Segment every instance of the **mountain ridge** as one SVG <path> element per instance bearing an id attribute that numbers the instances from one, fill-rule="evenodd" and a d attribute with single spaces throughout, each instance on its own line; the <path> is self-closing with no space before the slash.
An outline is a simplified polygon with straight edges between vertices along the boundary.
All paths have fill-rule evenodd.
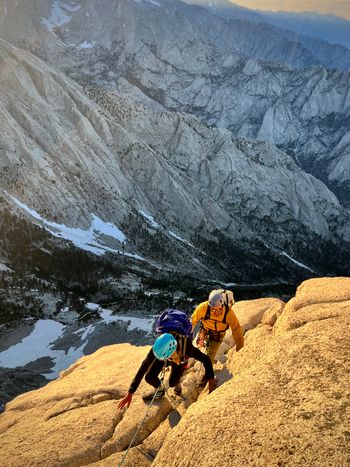
<path id="1" fill-rule="evenodd" d="M 298 249 L 287 230 L 324 237 L 324 241 L 349 242 L 348 214 L 321 182 L 302 172 L 290 158 L 269 144 L 237 139 L 227 130 L 210 128 L 189 115 L 165 112 L 157 113 L 127 101 L 123 98 L 97 87 L 84 90 L 28 53 L 10 47 L 7 74 L 3 71 L 2 92 L 6 92 L 8 102 L 2 113 L 4 135 L 11 135 L 14 127 L 7 124 L 21 117 L 23 126 L 17 126 L 16 138 L 2 138 L 2 146 L 8 159 L 3 188 L 49 220 L 75 227 L 89 228 L 92 213 L 105 221 L 114 223 L 126 236 L 125 251 L 142 256 L 154 255 L 142 238 L 145 234 L 151 244 L 155 240 L 164 245 L 177 243 L 171 262 L 175 266 L 177 254 L 185 249 L 192 268 L 201 270 L 219 236 L 222 242 L 246 248 L 247 239 L 258 248 L 265 249 L 269 257 L 281 262 L 285 252 L 292 258 Z M 18 159 L 14 174 L 11 168 L 15 141 L 21 141 L 17 154 L 26 149 Z M 266 219 L 271 218 L 281 226 L 281 232 L 273 237 Z M 153 218 L 158 227 L 150 226 L 149 220 L 137 213 L 140 209 Z M 62 103 L 71 109 L 70 113 L 59 114 Z M 44 119 L 47 114 L 55 115 L 53 134 L 51 121 Z M 6 81 L 6 76 L 12 77 L 12 67 L 16 68 L 17 81 L 13 79 Z M 6 47 L 2 41 L 2 55 L 6 58 Z M 339 220 L 334 231 L 333 215 Z M 47 133 L 55 136 L 51 142 L 46 138 Z M 283 228 L 283 222 L 292 222 L 288 228 Z M 302 204 L 297 200 L 304 191 Z M 277 184 L 276 169 L 281 177 Z M 18 86 L 25 79 L 25 87 Z M 227 173 L 227 163 L 232 168 Z M 273 205 L 278 209 L 275 216 Z"/>
<path id="2" fill-rule="evenodd" d="M 126 235 L 124 243 L 100 233 L 109 248 L 156 262 L 161 259 L 160 269 L 185 273 L 191 271 L 203 277 L 208 274 L 225 282 L 232 282 L 231 258 L 235 258 L 234 274 L 239 281 L 292 280 L 314 274 L 346 272 L 349 240 L 348 186 L 350 175 L 347 170 L 349 74 L 320 67 L 295 70 L 282 64 L 252 60 L 232 49 L 216 46 L 199 24 L 202 19 L 214 17 L 201 9 L 202 16 L 193 21 L 194 9 L 176 2 L 142 3 L 113 1 L 114 15 L 104 20 L 110 9 L 93 19 L 93 2 L 70 4 L 69 20 L 56 27 L 50 19 L 52 2 L 42 1 L 19 6 L 24 18 L 35 10 L 36 23 L 27 23 L 23 34 L 8 23 L 12 41 L 26 48 L 20 49 L 1 41 L 1 106 L 3 167 L 5 175 L 1 188 L 42 217 L 44 225 L 63 223 L 66 228 L 90 230 L 94 218 L 113 225 Z M 340 205 L 336 196 L 319 181 L 299 167 L 312 172 L 331 187 L 346 207 Z M 221 258 L 220 250 L 228 252 Z"/>
<path id="3" fill-rule="evenodd" d="M 230 18 L 244 20 L 251 22 L 272 24 L 281 30 L 290 31 L 313 38 L 317 38 L 334 45 L 341 45 L 349 49 L 350 45 L 349 39 L 350 23 L 349 19 L 338 15 L 323 13 L 315 11 L 301 11 L 297 12 L 289 11 L 274 11 L 254 9 L 247 8 L 230 1 L 224 0 L 216 0 L 208 2 L 204 0 L 185 0 L 186 3 L 193 4 L 201 6 L 218 15 L 226 19 Z"/>
<path id="4" fill-rule="evenodd" d="M 251 23 L 240 20 L 229 28 L 229 23 L 198 6 L 164 0 L 156 3 L 127 1 L 121 3 L 114 0 L 98 19 L 94 13 L 96 5 L 90 2 L 78 4 L 70 12 L 66 23 L 48 29 L 28 6 L 18 18 L 34 15 L 32 28 L 21 33 L 21 19 L 15 27 L 14 13 L 7 29 L 1 34 L 10 36 L 11 41 L 31 50 L 79 82 L 116 89 L 132 98 L 156 108 L 192 113 L 210 125 L 228 128 L 239 136 L 269 140 L 293 157 L 301 167 L 323 181 L 347 207 L 350 175 L 346 168 L 349 160 L 347 121 L 349 117 L 349 73 L 321 67 L 319 59 L 310 61 L 310 52 L 303 48 L 307 44 L 322 55 L 320 42 L 305 38 L 295 41 L 296 35 L 282 31 L 275 35 L 276 28 L 265 23 Z M 331 61 L 339 56 L 344 64 L 344 50 L 327 45 Z M 309 67 L 296 70 L 292 64 L 287 65 L 283 63 L 293 56 Z M 35 2 L 36 9 L 45 7 L 48 16 L 50 1 Z M 276 51 L 275 59 L 269 55 L 269 50 Z M 342 148 L 337 146 L 342 139 Z"/>

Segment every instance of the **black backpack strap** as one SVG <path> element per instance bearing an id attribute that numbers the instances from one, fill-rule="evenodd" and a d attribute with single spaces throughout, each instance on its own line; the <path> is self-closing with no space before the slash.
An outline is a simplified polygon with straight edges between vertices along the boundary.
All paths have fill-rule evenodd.
<path id="1" fill-rule="evenodd" d="M 224 317 L 222 322 L 225 324 L 227 324 L 226 317 L 227 319 L 227 315 L 230 309 L 229 304 L 227 303 L 225 303 L 225 312 Z"/>
<path id="2" fill-rule="evenodd" d="M 187 346 L 188 338 L 185 336 L 181 334 L 173 332 L 172 334 L 176 337 L 177 343 L 177 352 L 180 358 L 186 356 Z"/>
<path id="3" fill-rule="evenodd" d="M 205 316 L 203 319 L 203 320 L 207 320 L 210 319 L 210 308 L 211 308 L 209 304 L 208 302 L 208 304 Z"/>
<path id="4" fill-rule="evenodd" d="M 210 320 L 214 322 L 215 328 L 216 330 L 217 326 L 217 321 L 211 318 L 210 316 L 210 312 L 211 308 L 209 304 L 208 302 L 208 304 L 205 317 L 203 318 L 204 322 L 206 320 Z"/>
<path id="5" fill-rule="evenodd" d="M 227 319 L 227 315 L 230 309 L 229 304 L 227 303 L 225 303 L 225 310 L 224 319 L 223 317 L 222 323 L 227 324 L 226 317 Z M 210 307 L 209 302 L 207 308 L 206 313 L 203 319 L 204 321 L 207 320 L 211 319 L 210 316 Z M 212 320 L 215 321 L 217 320 Z"/>
<path id="6" fill-rule="evenodd" d="M 202 321 L 209 320 L 213 321 L 215 326 L 215 330 L 217 330 L 217 320 L 211 318 L 210 315 L 210 308 L 209 302 L 207 308 L 204 318 L 202 318 Z M 226 317 L 230 309 L 228 303 L 225 303 L 225 312 L 223 320 L 221 321 L 223 324 L 227 324 Z M 227 325 L 226 330 L 229 326 Z M 223 331 L 217 331 L 220 332 L 225 332 Z"/>

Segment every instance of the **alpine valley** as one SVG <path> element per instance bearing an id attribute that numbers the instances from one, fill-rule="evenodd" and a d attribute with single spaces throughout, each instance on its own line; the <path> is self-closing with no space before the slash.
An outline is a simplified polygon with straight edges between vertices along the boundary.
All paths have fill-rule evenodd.
<path id="1" fill-rule="evenodd" d="M 275 26 L 258 14 L 221 2 L 221 9 L 172 0 L 0 0 L 0 227 L 1 321 L 23 314 L 39 310 L 28 290 L 38 287 L 46 293 L 69 290 L 95 301 L 117 301 L 130 296 L 140 301 L 146 297 L 145 292 L 156 289 L 179 291 L 188 294 L 202 284 L 295 284 L 305 278 L 322 275 L 349 275 L 350 253 L 350 49 Z M 230 13 L 223 14 L 224 5 Z"/>

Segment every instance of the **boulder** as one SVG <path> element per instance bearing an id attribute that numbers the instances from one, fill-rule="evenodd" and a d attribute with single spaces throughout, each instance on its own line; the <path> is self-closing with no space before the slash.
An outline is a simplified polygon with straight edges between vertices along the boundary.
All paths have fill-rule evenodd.
<path id="1" fill-rule="evenodd" d="M 285 303 L 276 298 L 260 298 L 262 299 L 248 300 L 244 300 L 240 301 L 235 304 L 234 309 L 236 315 L 244 331 L 247 331 L 254 328 L 259 324 L 266 313 L 275 308 L 278 309 L 283 309 Z"/>
<path id="2" fill-rule="evenodd" d="M 40 389 L 22 394 L 6 405 L 6 412 L 0 416 L 0 441 L 3 467 L 38 466 L 54 466 L 63 465 L 71 467 L 93 463 L 127 448 L 148 407 L 138 394 L 150 386 L 143 382 L 129 409 L 120 411 L 117 407 L 117 401 L 126 393 L 132 378 L 149 348 L 145 347 L 134 347 L 128 344 L 119 344 L 101 348 L 93 354 L 80 359 L 68 369 L 62 372 L 59 378 Z M 153 405 L 135 442 L 139 444 L 163 421 L 172 409 L 166 398 Z M 147 455 L 141 455 L 137 450 L 128 455 L 128 462 L 132 459 L 139 459 L 132 465 L 148 465 Z"/>
<path id="3" fill-rule="evenodd" d="M 274 325 L 280 315 L 281 315 L 284 308 L 285 304 L 283 301 L 277 300 L 264 312 L 262 319 L 261 318 L 261 323 L 266 324 L 272 326 Z"/>
<path id="4" fill-rule="evenodd" d="M 234 311 L 243 330 L 243 334 L 254 328 L 261 322 L 268 324 L 273 325 L 277 318 L 281 313 L 285 305 L 284 302 L 276 298 L 261 298 L 261 299 L 237 301 L 234 307 Z M 225 360 L 224 356 L 230 348 L 234 346 L 235 344 L 230 330 L 228 330 L 225 336 L 223 343 L 219 349 L 216 357 L 220 362 Z"/>

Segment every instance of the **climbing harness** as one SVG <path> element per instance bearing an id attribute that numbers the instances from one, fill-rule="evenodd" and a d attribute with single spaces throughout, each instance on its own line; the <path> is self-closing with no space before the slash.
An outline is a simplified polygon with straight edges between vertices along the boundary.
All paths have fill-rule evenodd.
<path id="1" fill-rule="evenodd" d="M 206 330 L 201 322 L 199 331 L 197 335 L 196 341 L 196 345 L 200 348 L 207 350 L 209 345 L 209 334 L 207 330 Z"/>

